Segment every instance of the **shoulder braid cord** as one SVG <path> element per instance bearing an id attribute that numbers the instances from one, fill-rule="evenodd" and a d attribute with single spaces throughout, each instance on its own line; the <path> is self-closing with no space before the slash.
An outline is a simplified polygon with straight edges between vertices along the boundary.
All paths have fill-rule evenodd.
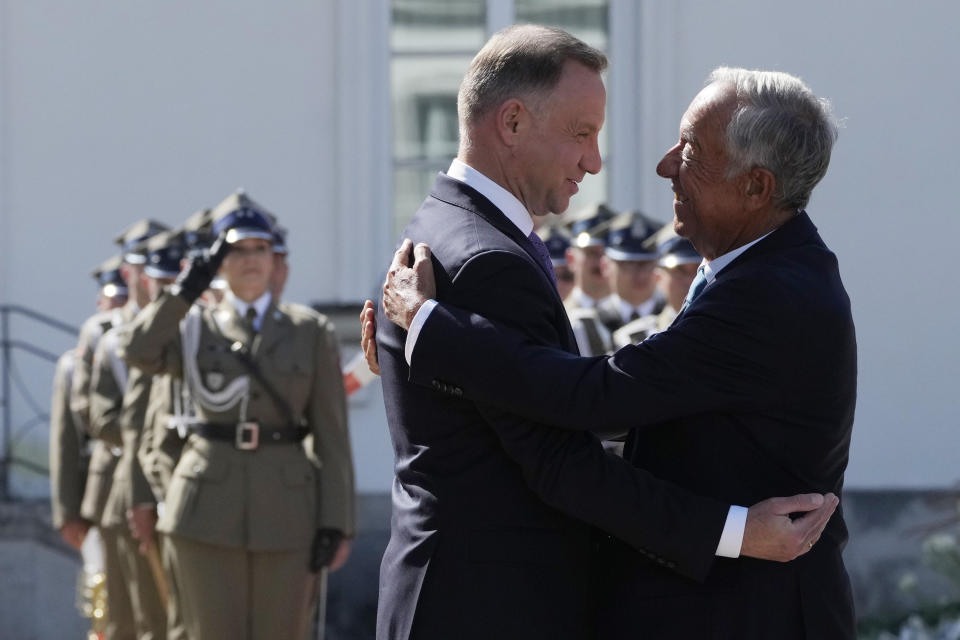
<path id="1" fill-rule="evenodd" d="M 196 360 L 199 347 L 202 324 L 202 310 L 196 305 L 192 306 L 180 324 L 183 367 L 183 378 L 188 385 L 190 394 L 196 403 L 213 412 L 225 412 L 240 403 L 240 411 L 239 422 L 244 422 L 246 418 L 249 386 L 250 381 L 247 375 L 237 377 L 221 391 L 211 391 L 204 385 Z M 217 322 L 215 313 L 211 313 L 213 323 Z"/>
<path id="2" fill-rule="evenodd" d="M 117 331 L 105 333 L 102 339 L 106 341 L 105 345 L 108 354 L 110 367 L 119 389 L 122 391 L 126 390 L 128 375 L 128 370 L 126 364 L 122 358 L 120 358 L 117 337 Z"/>

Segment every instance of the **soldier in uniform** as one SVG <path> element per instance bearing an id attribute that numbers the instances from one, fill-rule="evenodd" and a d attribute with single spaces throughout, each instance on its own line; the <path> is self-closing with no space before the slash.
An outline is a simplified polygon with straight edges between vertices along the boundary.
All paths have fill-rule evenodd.
<path id="1" fill-rule="evenodd" d="M 157 530 L 165 534 L 164 557 L 176 587 L 188 638 L 302 638 L 308 630 L 318 568 L 324 564 L 335 570 L 345 561 L 354 532 L 353 471 L 337 342 L 329 320 L 304 306 L 275 303 L 269 289 L 274 259 L 272 225 L 265 210 L 244 194 L 233 194 L 213 210 L 215 243 L 207 255 L 193 258 L 179 278 L 136 322 L 125 348 L 129 362 L 150 374 L 166 372 L 183 377 L 193 399 L 196 415 L 169 483 Z M 225 299 L 211 309 L 192 305 L 207 288 L 218 268 L 229 285 Z"/>
<path id="2" fill-rule="evenodd" d="M 153 640 L 166 637 L 166 613 L 161 590 L 165 593 L 165 581 L 160 570 L 159 555 L 154 546 L 152 531 L 156 510 L 152 492 L 137 459 L 141 432 L 150 400 L 151 378 L 135 367 L 126 368 L 119 345 L 122 341 L 121 334 L 129 325 L 110 328 L 100 341 L 95 354 L 90 413 L 92 429 L 102 434 L 120 433 L 122 454 L 117 464 L 101 522 L 101 528 L 116 538 L 124 581 L 130 597 L 138 640 Z M 145 241 L 146 261 L 144 266 L 142 286 L 147 290 L 149 300 L 155 298 L 163 286 L 171 283 L 178 273 L 183 255 L 182 232 L 163 231 Z M 127 379 L 122 391 L 116 384 L 121 377 Z"/>
<path id="3" fill-rule="evenodd" d="M 56 368 L 50 415 L 49 464 L 50 468 L 52 524 L 68 545 L 79 550 L 92 522 L 81 516 L 81 506 L 90 458 L 90 445 L 88 436 L 79 418 L 73 414 L 70 404 L 70 399 L 77 353 L 75 349 L 70 349 L 59 358 Z M 127 299 L 127 289 L 120 273 L 122 257 L 109 258 L 90 274 L 98 284 L 97 307 L 98 312 L 106 312 L 124 304 Z"/>
<path id="4" fill-rule="evenodd" d="M 104 312 L 121 307 L 127 302 L 129 293 L 121 271 L 123 263 L 123 257 L 118 255 L 110 258 L 96 268 L 92 274 L 93 278 L 98 282 L 99 290 L 97 301 L 97 312 Z"/>
<path id="5" fill-rule="evenodd" d="M 583 308 L 592 309 L 599 302 L 611 294 L 610 283 L 604 275 L 601 266 L 609 222 L 616 216 L 615 212 L 604 204 L 597 204 L 579 211 L 571 217 L 567 223 L 570 227 L 571 245 L 567 257 L 569 266 L 574 275 L 574 287 L 571 293 L 565 300 L 565 305 L 568 310 Z"/>
<path id="6" fill-rule="evenodd" d="M 556 279 L 557 287 L 561 300 L 566 300 L 574 288 L 574 275 L 569 266 L 567 254 L 571 244 L 570 236 L 560 224 L 548 224 L 541 227 L 536 231 L 548 250 Z"/>
<path id="7" fill-rule="evenodd" d="M 95 439 L 80 514 L 90 522 L 99 523 L 103 515 L 114 471 L 121 451 L 119 432 L 108 431 L 102 435 L 92 427 L 90 417 L 91 385 L 94 355 L 101 338 L 111 327 L 131 321 L 148 298 L 140 280 L 146 256 L 141 247 L 144 240 L 165 229 L 164 225 L 151 220 L 143 220 L 131 226 L 118 236 L 116 240 L 123 252 L 122 276 L 128 290 L 128 300 L 123 307 L 95 315 L 86 321 L 81 330 L 70 402 L 72 410 L 86 432 Z M 108 624 L 106 631 L 107 639 L 135 637 L 135 625 L 129 595 L 123 579 L 115 532 L 103 530 L 101 534 L 106 579 Z"/>
<path id="8" fill-rule="evenodd" d="M 663 235 L 664 239 L 658 246 L 658 263 L 654 273 L 658 288 L 666 300 L 666 304 L 660 312 L 642 317 L 625 325 L 613 334 L 615 349 L 639 342 L 656 333 L 666 330 L 681 309 L 702 259 L 702 257 L 688 240 L 671 233 Z M 669 226 L 672 233 L 672 222 Z M 663 230 L 657 234 L 662 235 Z"/>
<path id="9" fill-rule="evenodd" d="M 640 317 L 661 312 L 665 303 L 664 298 L 657 290 L 654 272 L 658 257 L 655 246 L 650 246 L 649 240 L 662 225 L 638 211 L 629 211 L 616 217 L 610 224 L 604 259 L 604 270 L 615 292 L 596 306 L 600 320 L 611 334 L 627 323 Z"/>

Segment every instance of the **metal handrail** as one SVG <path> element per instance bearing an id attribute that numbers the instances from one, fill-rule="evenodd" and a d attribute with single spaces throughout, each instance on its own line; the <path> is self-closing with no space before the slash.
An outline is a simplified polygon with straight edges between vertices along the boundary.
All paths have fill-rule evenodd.
<path id="1" fill-rule="evenodd" d="M 2 407 L 3 457 L 0 461 L 0 500 L 10 500 L 10 475 L 12 466 L 20 466 L 40 475 L 47 475 L 49 470 L 33 462 L 13 456 L 13 436 L 11 390 L 11 355 L 14 350 L 22 351 L 53 363 L 57 362 L 59 356 L 41 347 L 22 340 L 10 339 L 10 315 L 19 315 L 72 336 L 77 336 L 79 332 L 77 328 L 52 317 L 21 305 L 3 303 L 0 307 L 0 355 L 2 355 L 2 369 L 0 373 L 2 394 L 0 401 Z"/>

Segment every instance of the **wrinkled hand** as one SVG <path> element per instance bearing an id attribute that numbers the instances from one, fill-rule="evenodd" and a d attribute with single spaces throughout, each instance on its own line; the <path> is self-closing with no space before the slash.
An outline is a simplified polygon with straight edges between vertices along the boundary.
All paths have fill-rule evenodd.
<path id="1" fill-rule="evenodd" d="M 156 506 L 151 504 L 141 504 L 133 507 L 127 511 L 127 519 L 131 534 L 139 543 L 139 550 L 142 555 L 146 555 L 148 549 L 155 544 L 155 530 L 157 519 Z"/>
<path id="2" fill-rule="evenodd" d="M 174 294 L 180 296 L 190 304 L 194 302 L 206 291 L 219 269 L 231 246 L 225 239 L 225 233 L 221 233 L 209 250 L 192 257 L 186 267 L 178 276 L 173 286 Z"/>
<path id="3" fill-rule="evenodd" d="M 62 538 L 69 546 L 79 551 L 90 527 L 89 523 L 80 519 L 70 519 L 59 530 Z"/>
<path id="4" fill-rule="evenodd" d="M 334 572 L 344 566 L 349 556 L 351 548 L 351 540 L 344 538 L 339 544 L 329 566 L 329 571 Z"/>
<path id="5" fill-rule="evenodd" d="M 741 555 L 761 559 L 783 562 L 790 561 L 808 552 L 819 538 L 840 501 L 833 493 L 823 494 L 802 494 L 789 497 L 770 498 L 751 506 L 748 512 L 741 551 Z M 808 512 L 799 518 L 791 519 L 789 513 Z"/>
<path id="6" fill-rule="evenodd" d="M 375 338 L 376 330 L 375 310 L 372 301 L 366 300 L 360 315 L 361 329 L 361 345 L 368 367 L 373 374 L 380 375 L 380 370 L 376 342 Z"/>
<path id="7" fill-rule="evenodd" d="M 408 330 L 416 313 L 427 299 L 436 298 L 436 285 L 428 245 L 421 243 L 414 247 L 411 240 L 405 238 L 395 254 L 383 286 L 383 306 L 386 316 L 394 323 Z"/>

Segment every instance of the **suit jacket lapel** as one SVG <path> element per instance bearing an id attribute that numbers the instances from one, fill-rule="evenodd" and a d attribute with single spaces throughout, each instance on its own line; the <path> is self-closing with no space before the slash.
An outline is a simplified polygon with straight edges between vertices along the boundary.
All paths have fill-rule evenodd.
<path id="1" fill-rule="evenodd" d="M 787 222 L 739 256 L 716 275 L 716 281 L 720 281 L 725 277 L 737 271 L 739 267 L 746 265 L 769 254 L 779 252 L 785 249 L 812 242 L 824 246 L 815 226 L 805 211 L 801 211 Z M 686 307 L 678 315 L 671 324 L 678 322 L 686 314 Z"/>
<path id="2" fill-rule="evenodd" d="M 528 238 L 497 208 L 483 195 L 466 184 L 440 173 L 437 178 L 431 191 L 431 196 L 474 213 L 505 235 L 512 239 L 530 258 L 537 267 L 537 271 L 541 273 L 548 288 L 553 291 L 558 302 L 562 305 L 559 295 L 549 275 L 544 273 L 539 257 L 535 254 Z"/>

